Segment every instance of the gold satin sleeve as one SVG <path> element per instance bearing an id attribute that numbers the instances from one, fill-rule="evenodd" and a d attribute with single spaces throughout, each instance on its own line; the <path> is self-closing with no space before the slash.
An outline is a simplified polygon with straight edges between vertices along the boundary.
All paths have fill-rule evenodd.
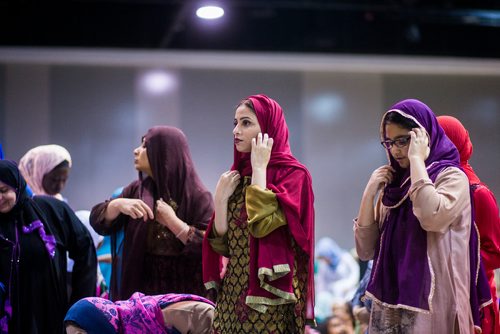
<path id="1" fill-rule="evenodd" d="M 286 219 L 283 212 L 279 206 L 276 196 L 271 190 L 264 190 L 255 185 L 251 185 L 246 188 L 246 194 L 245 199 L 248 218 L 248 225 L 249 231 L 253 237 L 258 238 L 264 237 L 279 227 L 287 224 Z"/>
<path id="2" fill-rule="evenodd" d="M 222 236 L 218 235 L 215 228 L 215 224 L 214 224 L 210 233 L 208 237 L 208 240 L 213 250 L 217 253 L 223 256 L 228 257 L 229 257 L 228 236 L 227 232 Z"/>

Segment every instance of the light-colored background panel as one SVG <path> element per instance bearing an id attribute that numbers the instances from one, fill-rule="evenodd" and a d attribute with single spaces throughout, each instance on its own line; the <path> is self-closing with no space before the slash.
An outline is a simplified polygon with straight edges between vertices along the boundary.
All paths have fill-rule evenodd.
<path id="1" fill-rule="evenodd" d="M 209 190 L 213 192 L 220 175 L 231 167 L 233 159 L 233 137 L 232 133 L 235 109 L 240 100 L 252 94 L 263 93 L 277 100 L 285 111 L 286 118 L 290 131 L 290 138 L 292 150 L 299 158 L 302 150 L 301 125 L 301 78 L 298 73 L 288 72 L 208 70 L 183 70 L 182 75 L 182 86 L 181 93 L 182 109 L 181 126 L 188 138 L 191 148 L 192 154 L 201 176 Z"/>
<path id="2" fill-rule="evenodd" d="M 470 130 L 475 147 L 473 165 L 481 178 L 499 195 L 500 191 L 500 176 L 497 171 L 500 164 L 499 136 L 500 98 L 500 79 L 499 64 L 491 61 L 487 65 L 471 60 L 389 57 L 321 57 L 306 55 L 199 53 L 161 53 L 76 50 L 63 52 L 48 50 L 5 50 L 0 48 L 0 139 L 8 158 L 18 159 L 31 147 L 52 142 L 67 146 L 73 157 L 74 165 L 67 187 L 63 192 L 73 209 L 88 208 L 108 197 L 116 187 L 127 184 L 138 176 L 133 167 L 133 149 L 139 145 L 141 136 L 154 124 L 167 124 L 180 127 L 187 135 L 195 163 L 205 184 L 212 192 L 221 173 L 230 167 L 232 160 L 234 107 L 243 97 L 260 92 L 275 98 L 285 110 L 293 153 L 311 170 L 316 198 L 316 238 L 331 236 L 343 247 L 353 247 L 352 220 L 356 215 L 362 192 L 372 171 L 387 160 L 379 142 L 379 123 L 383 112 L 400 99 L 411 97 L 423 99 L 438 115 L 444 110 L 462 120 Z M 169 75 L 172 84 L 168 90 L 153 91 L 144 87 L 145 76 L 154 71 Z"/>
<path id="3" fill-rule="evenodd" d="M 133 166 L 133 149 L 140 144 L 140 139 L 136 135 L 137 116 L 134 92 L 135 70 L 131 68 L 112 68 L 88 66 L 54 66 L 51 72 L 51 142 L 63 145 L 70 151 L 73 161 L 73 166 L 67 186 L 63 192 L 73 209 L 87 209 L 110 196 L 115 187 L 127 184 L 137 176 Z"/>
<path id="4" fill-rule="evenodd" d="M 165 68 L 145 68 L 143 69 L 138 69 L 136 73 L 135 84 L 135 93 L 137 120 L 135 126 L 137 131 L 136 138 L 140 139 L 152 126 L 159 125 L 179 126 L 181 118 L 179 93 L 180 89 L 180 76 L 177 70 Z"/>
<path id="5" fill-rule="evenodd" d="M 2 143 L 5 147 L 8 158 L 18 160 L 25 152 L 31 148 L 33 140 L 42 144 L 48 144 L 50 140 L 50 121 L 52 117 L 50 107 L 50 93 L 51 87 L 49 82 L 50 74 L 50 67 L 46 65 L 31 65 L 9 64 L 6 68 L 4 76 L 5 95 L 4 134 L 4 139 Z"/>
<path id="6" fill-rule="evenodd" d="M 500 147 L 500 81 L 498 77 L 467 76 L 457 75 L 387 75 L 385 81 L 385 96 L 387 105 L 404 98 L 413 97 L 421 99 L 438 115 L 451 115 L 459 118 L 469 131 L 474 147 L 473 155 L 470 162 L 480 178 L 489 185 L 496 195 L 500 197 Z"/>
<path id="7" fill-rule="evenodd" d="M 304 149 L 307 163 L 313 178 L 316 208 L 316 239 L 325 236 L 333 236 L 342 247 L 351 247 L 353 243 L 352 228 L 352 219 L 356 217 L 360 198 L 366 182 L 371 172 L 385 162 L 382 148 L 378 139 L 378 125 L 383 107 L 381 99 L 382 83 L 381 74 L 362 74 L 342 73 L 336 74 L 306 73 L 304 83 Z"/>

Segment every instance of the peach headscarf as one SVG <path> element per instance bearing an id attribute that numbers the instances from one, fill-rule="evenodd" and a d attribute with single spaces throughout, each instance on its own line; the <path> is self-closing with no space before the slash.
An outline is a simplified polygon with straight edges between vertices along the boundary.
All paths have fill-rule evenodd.
<path id="1" fill-rule="evenodd" d="M 35 195 L 48 195 L 42 185 L 43 177 L 57 166 L 64 161 L 68 161 L 70 169 L 71 168 L 72 162 L 70 153 L 63 147 L 58 145 L 53 144 L 51 145 L 44 145 L 38 146 L 30 150 L 23 156 L 19 162 L 19 168 L 28 185 Z M 57 193 L 54 197 L 62 200 L 62 195 Z"/>

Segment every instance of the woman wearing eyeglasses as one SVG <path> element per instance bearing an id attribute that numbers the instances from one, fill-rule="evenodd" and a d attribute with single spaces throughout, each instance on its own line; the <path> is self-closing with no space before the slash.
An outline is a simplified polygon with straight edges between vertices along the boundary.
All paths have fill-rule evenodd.
<path id="1" fill-rule="evenodd" d="M 430 108 L 418 100 L 404 100 L 392 106 L 383 116 L 380 131 L 383 145 L 387 153 L 389 164 L 378 168 L 372 174 L 363 193 L 358 216 L 354 223 L 354 232 L 358 255 L 364 260 L 374 259 L 373 272 L 365 295 L 373 301 L 369 333 L 473 333 L 479 324 L 479 308 L 491 302 L 483 269 L 479 267 L 478 242 L 477 234 L 472 222 L 471 203 L 467 178 L 460 168 L 459 155 L 454 145 L 445 135 Z"/>

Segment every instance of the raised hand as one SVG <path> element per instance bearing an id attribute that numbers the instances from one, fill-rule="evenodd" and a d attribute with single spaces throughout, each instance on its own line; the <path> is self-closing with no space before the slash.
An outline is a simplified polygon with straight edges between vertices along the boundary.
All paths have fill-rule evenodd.
<path id="1" fill-rule="evenodd" d="M 162 199 L 160 199 L 156 201 L 156 217 L 157 221 L 166 226 L 168 226 L 170 222 L 171 222 L 177 217 L 175 212 L 173 208 L 167 203 Z"/>
<path id="2" fill-rule="evenodd" d="M 241 178 L 239 172 L 235 170 L 232 171 L 227 171 L 222 174 L 219 179 L 218 183 L 217 183 L 214 197 L 216 202 L 226 202 L 233 193 L 237 186 Z"/>
<path id="3" fill-rule="evenodd" d="M 429 143 L 429 139 L 425 130 L 420 128 L 414 128 L 409 133 L 411 139 L 408 151 L 408 159 L 414 158 L 418 158 L 424 161 L 427 159 L 430 153 Z"/>
<path id="4" fill-rule="evenodd" d="M 367 184 L 365 192 L 366 192 L 370 195 L 375 196 L 377 192 L 383 188 L 386 185 L 391 183 L 393 178 L 393 173 L 396 171 L 389 165 L 385 165 L 376 169 L 372 174 Z"/>
<path id="5" fill-rule="evenodd" d="M 189 225 L 177 217 L 176 213 L 173 207 L 161 198 L 156 201 L 156 221 L 165 226 L 178 238 L 185 244 L 187 241 L 187 233 L 189 230 Z"/>
<path id="6" fill-rule="evenodd" d="M 232 170 L 234 171 L 227 171 L 222 174 L 217 184 L 214 197 L 215 201 L 215 229 L 219 235 L 223 235 L 228 231 L 227 212 L 228 202 L 229 198 L 233 193 L 237 186 L 239 182 L 241 177 L 238 171 Z"/>
<path id="7" fill-rule="evenodd" d="M 251 160 L 252 169 L 266 169 L 269 162 L 273 144 L 273 138 L 269 138 L 268 134 L 259 133 L 257 137 L 252 139 Z"/>

